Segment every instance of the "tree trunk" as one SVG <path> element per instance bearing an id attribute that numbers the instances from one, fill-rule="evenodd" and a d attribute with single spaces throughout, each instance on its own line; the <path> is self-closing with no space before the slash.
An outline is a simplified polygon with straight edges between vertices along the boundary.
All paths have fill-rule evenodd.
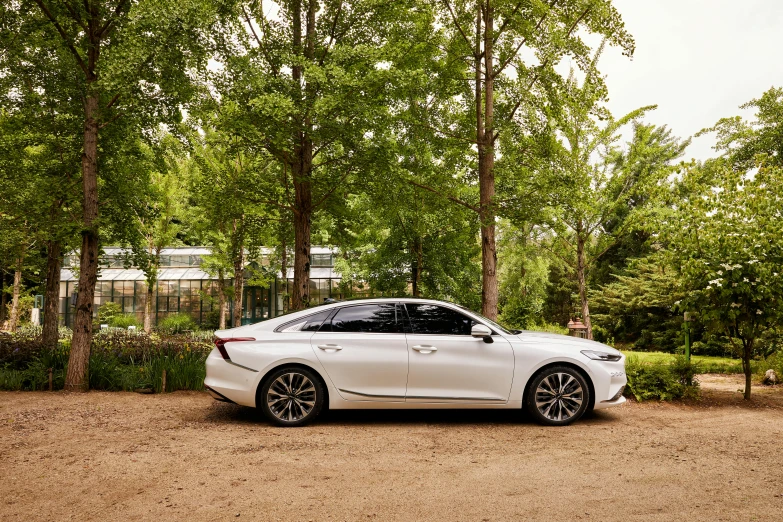
<path id="1" fill-rule="evenodd" d="M 19 307 L 19 302 L 21 290 L 21 281 L 24 256 L 20 255 L 17 259 L 16 270 L 15 268 L 13 288 L 12 303 L 8 326 L 9 331 L 14 332 L 18 325 L 20 312 Z"/>
<path id="2" fill-rule="evenodd" d="M 0 324 L 4 324 L 6 319 L 6 312 L 7 298 L 5 290 L 6 284 L 6 274 L 4 271 L 1 273 L 2 277 L 1 279 L 2 283 L 2 293 L 0 296 Z"/>
<path id="3" fill-rule="evenodd" d="M 60 274 L 62 259 L 62 246 L 60 242 L 55 240 L 49 240 L 47 247 L 47 271 L 44 302 L 44 317 L 42 338 L 44 345 L 52 349 L 56 347 L 58 339 L 60 287 Z"/>
<path id="4" fill-rule="evenodd" d="M 226 329 L 226 304 L 225 286 L 224 273 L 221 268 L 218 272 L 218 289 L 219 311 L 219 329 L 222 330 Z"/>
<path id="5" fill-rule="evenodd" d="M 413 297 L 421 297 L 420 288 L 423 259 L 422 243 L 421 238 L 417 237 L 416 236 L 413 247 L 415 258 L 412 265 L 412 293 Z"/>
<path id="6" fill-rule="evenodd" d="M 493 34 L 494 16 L 490 0 L 487 0 L 483 10 L 478 5 L 476 29 L 476 62 L 475 66 L 478 161 L 480 198 L 479 215 L 481 226 L 482 252 L 482 314 L 493 320 L 497 319 L 498 307 L 498 291 L 495 212 L 494 203 L 495 189 L 494 166 L 494 130 L 493 126 L 494 108 Z M 482 54 L 484 63 L 484 80 L 483 97 L 481 82 L 482 70 L 481 66 Z M 480 46 L 482 35 L 484 42 L 483 54 Z M 483 34 L 481 25 L 482 14 L 484 19 Z M 482 119 L 482 101 L 484 110 Z"/>
<path id="7" fill-rule="evenodd" d="M 590 315 L 586 283 L 586 266 L 585 243 L 580 225 L 577 230 L 577 264 L 576 271 L 578 286 L 582 315 L 582 320 L 587 329 L 587 338 L 593 340 L 593 332 Z"/>
<path id="8" fill-rule="evenodd" d="M 83 221 L 82 242 L 80 254 L 80 270 L 73 336 L 65 384 L 65 391 L 87 391 L 89 387 L 88 371 L 92 333 L 93 305 L 98 268 L 99 239 L 96 220 L 98 216 L 98 174 L 97 159 L 98 137 L 98 96 L 90 93 L 85 100 L 84 140 L 82 159 L 83 194 Z"/>
<path id="9" fill-rule="evenodd" d="M 312 169 L 313 153 L 312 130 L 313 126 L 309 116 L 308 103 L 312 95 L 312 86 L 305 81 L 302 89 L 303 71 L 302 65 L 297 65 L 292 68 L 292 76 L 300 90 L 299 111 L 303 118 L 302 129 L 298 131 L 295 139 L 294 160 L 292 167 L 293 184 L 295 193 L 294 212 L 295 245 L 294 250 L 294 274 L 292 308 L 297 311 L 310 305 L 309 282 L 311 235 L 311 224 L 313 208 L 312 199 Z M 309 60 L 314 58 L 316 0 L 309 0 L 307 10 L 305 48 L 302 48 L 301 13 L 301 1 L 297 0 L 294 4 L 293 15 L 293 43 L 295 54 L 302 55 Z"/>
<path id="10" fill-rule="evenodd" d="M 144 312 L 143 327 L 145 332 L 149 334 L 152 330 L 152 326 L 153 306 L 155 297 L 154 290 L 154 283 L 150 285 L 150 280 L 145 283 L 147 287 L 146 292 L 146 298 Z"/>
<path id="11" fill-rule="evenodd" d="M 751 366 L 751 360 L 753 341 L 745 341 L 743 338 L 743 351 L 742 364 L 745 377 L 745 387 L 743 396 L 745 401 L 751 399 L 752 369 Z"/>
<path id="12" fill-rule="evenodd" d="M 310 242 L 311 228 L 311 212 L 301 209 L 294 215 L 295 237 L 294 274 L 292 293 L 292 310 L 300 310 L 308 306 L 310 301 L 309 288 L 310 252 L 311 246 Z M 296 190 L 297 204 L 301 199 L 304 209 L 311 198 L 310 187 L 308 182 Z"/>
<path id="13" fill-rule="evenodd" d="M 234 263 L 234 285 L 233 308 L 233 327 L 241 326 L 242 310 L 243 285 L 244 279 L 244 254 L 243 249 L 240 244 Z"/>

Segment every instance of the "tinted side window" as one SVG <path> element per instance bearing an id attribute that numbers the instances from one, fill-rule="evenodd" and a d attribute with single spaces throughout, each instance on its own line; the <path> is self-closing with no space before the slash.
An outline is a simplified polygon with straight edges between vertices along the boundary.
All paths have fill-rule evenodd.
<path id="1" fill-rule="evenodd" d="M 287 323 L 278 328 L 276 331 L 285 332 L 314 331 L 317 331 L 325 319 L 327 319 L 332 310 L 326 310 L 326 311 Z"/>
<path id="2" fill-rule="evenodd" d="M 317 314 L 316 314 L 308 318 L 307 322 L 304 325 L 301 330 L 304 331 L 317 331 L 323 322 L 330 314 L 333 310 L 328 310 Z"/>
<path id="3" fill-rule="evenodd" d="M 403 333 L 403 323 L 401 318 L 397 322 L 397 309 L 394 304 L 376 304 L 371 305 L 360 305 L 341 308 L 331 320 L 331 332 L 387 333 Z M 322 331 L 328 331 L 325 324 Z"/>
<path id="4" fill-rule="evenodd" d="M 414 334 L 468 335 L 470 335 L 472 326 L 476 322 L 464 315 L 454 310 L 437 305 L 427 304 L 416 304 L 406 303 L 406 306 Z"/>

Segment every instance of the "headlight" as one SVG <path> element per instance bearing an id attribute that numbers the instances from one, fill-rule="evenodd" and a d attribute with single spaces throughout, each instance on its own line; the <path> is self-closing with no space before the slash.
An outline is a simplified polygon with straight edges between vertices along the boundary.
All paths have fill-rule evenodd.
<path id="1" fill-rule="evenodd" d="M 593 360 L 612 361 L 617 361 L 621 359 L 622 355 L 613 354 L 605 352 L 589 350 L 584 350 L 580 352 L 587 357 Z"/>

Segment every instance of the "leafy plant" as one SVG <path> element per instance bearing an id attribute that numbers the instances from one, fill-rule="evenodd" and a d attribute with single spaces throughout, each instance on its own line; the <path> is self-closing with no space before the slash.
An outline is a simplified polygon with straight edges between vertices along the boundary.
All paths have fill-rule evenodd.
<path id="1" fill-rule="evenodd" d="M 698 382 L 693 378 L 698 369 L 682 357 L 676 358 L 672 361 L 663 363 L 659 362 L 643 362 L 636 356 L 629 356 L 626 362 L 626 371 L 628 382 L 626 386 L 625 395 L 634 397 L 637 401 L 653 400 L 666 401 L 685 398 L 694 398 L 698 396 Z"/>
<path id="2" fill-rule="evenodd" d="M 109 326 L 117 328 L 121 328 L 126 329 L 130 326 L 134 326 L 137 328 L 141 328 L 141 323 L 137 320 L 135 315 L 130 313 L 118 315 L 113 317 L 109 323 Z"/>
<path id="3" fill-rule="evenodd" d="M 197 329 L 197 325 L 194 319 L 190 315 L 182 313 L 176 313 L 168 316 L 158 322 L 157 329 L 158 331 L 170 334 L 179 334 Z"/>

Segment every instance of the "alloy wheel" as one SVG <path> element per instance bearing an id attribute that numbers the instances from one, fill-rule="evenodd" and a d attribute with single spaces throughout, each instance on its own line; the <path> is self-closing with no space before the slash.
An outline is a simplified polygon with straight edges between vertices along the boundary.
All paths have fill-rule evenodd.
<path id="1" fill-rule="evenodd" d="M 580 409 L 584 400 L 584 390 L 578 379 L 567 373 L 558 372 L 549 375 L 542 379 L 536 390 L 535 397 L 536 408 L 543 417 L 552 421 L 566 421 L 575 415 Z"/>
<path id="2" fill-rule="evenodd" d="M 289 372 L 281 375 L 275 379 L 269 387 L 266 398 L 267 408 L 278 420 L 289 422 L 298 421 L 308 416 L 314 409 L 316 402 L 316 388 L 311 380 L 303 374 L 295 372 Z"/>

